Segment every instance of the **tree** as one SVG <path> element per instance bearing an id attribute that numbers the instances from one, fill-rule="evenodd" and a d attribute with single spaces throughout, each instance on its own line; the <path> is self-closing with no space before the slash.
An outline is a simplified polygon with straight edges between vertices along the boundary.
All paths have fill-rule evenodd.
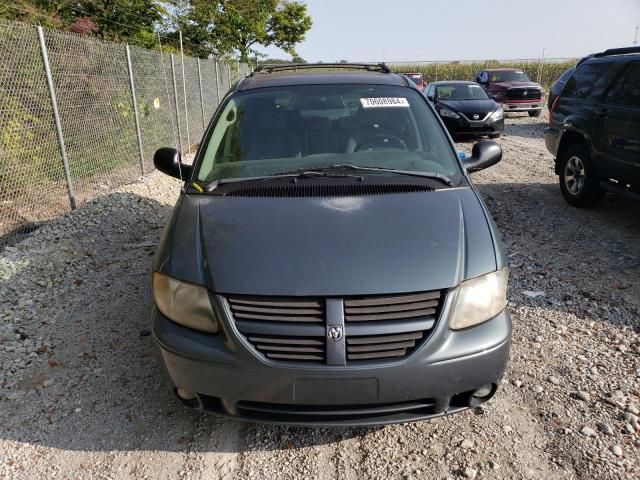
<path id="1" fill-rule="evenodd" d="M 306 32 L 311 28 L 312 20 L 307 14 L 307 5 L 291 0 L 193 0 L 186 6 L 182 0 L 182 9 L 178 9 L 177 28 L 181 30 L 186 41 L 196 54 L 203 56 L 212 55 L 230 55 L 239 56 L 241 61 L 247 62 L 250 55 L 257 55 L 254 46 L 276 46 L 295 57 L 295 45 L 304 40 Z"/>
<path id="2" fill-rule="evenodd" d="M 167 12 L 161 4 L 154 0 L 112 0 L 99 2 L 95 0 L 15 0 L 12 6 L 0 3 L 0 17 L 31 23 L 37 23 L 50 28 L 66 31 L 97 36 L 107 40 L 130 43 L 145 47 L 153 46 L 156 42 L 155 37 L 156 28 L 163 20 L 167 16 Z"/>

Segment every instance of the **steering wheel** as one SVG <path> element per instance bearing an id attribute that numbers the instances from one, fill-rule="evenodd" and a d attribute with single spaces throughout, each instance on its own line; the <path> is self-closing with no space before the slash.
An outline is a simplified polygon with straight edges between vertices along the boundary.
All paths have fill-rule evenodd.
<path id="1" fill-rule="evenodd" d="M 391 134 L 379 133 L 381 134 L 372 135 L 367 137 L 360 142 L 359 142 L 354 151 L 358 152 L 366 149 L 379 148 L 395 148 L 403 150 L 408 150 L 407 144 L 398 136 Z"/>

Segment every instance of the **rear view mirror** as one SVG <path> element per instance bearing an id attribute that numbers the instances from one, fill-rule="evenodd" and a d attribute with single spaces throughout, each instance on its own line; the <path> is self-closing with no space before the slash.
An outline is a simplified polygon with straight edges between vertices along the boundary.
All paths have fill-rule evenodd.
<path id="1" fill-rule="evenodd" d="M 181 156 L 179 151 L 173 148 L 167 147 L 162 148 L 158 149 L 154 155 L 154 166 L 160 171 L 172 177 L 185 180 L 190 178 L 192 166 L 181 163 Z"/>
<path id="2" fill-rule="evenodd" d="M 464 159 L 463 163 L 467 171 L 470 173 L 485 169 L 499 162 L 502 158 L 502 149 L 495 141 L 481 141 L 474 144 L 472 150 L 472 155 Z"/>

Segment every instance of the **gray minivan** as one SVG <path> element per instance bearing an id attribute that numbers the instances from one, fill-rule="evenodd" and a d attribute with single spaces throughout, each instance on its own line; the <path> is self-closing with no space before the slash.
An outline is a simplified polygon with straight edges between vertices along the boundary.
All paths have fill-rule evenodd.
<path id="1" fill-rule="evenodd" d="M 181 194 L 157 250 L 153 270 L 153 337 L 164 373 L 177 397 L 186 405 L 225 416 L 252 421 L 307 425 L 365 425 L 412 421 L 458 412 L 482 404 L 494 395 L 505 368 L 510 345 L 511 321 L 506 306 L 508 268 L 496 228 L 468 174 L 499 162 L 503 152 L 491 140 L 474 144 L 471 157 L 460 159 L 448 133 L 424 95 L 405 76 L 393 73 L 383 64 L 318 65 L 263 67 L 234 85 L 222 101 L 205 134 L 192 165 L 183 164 L 177 149 L 161 148 L 154 157 L 157 169 L 184 181 Z"/>

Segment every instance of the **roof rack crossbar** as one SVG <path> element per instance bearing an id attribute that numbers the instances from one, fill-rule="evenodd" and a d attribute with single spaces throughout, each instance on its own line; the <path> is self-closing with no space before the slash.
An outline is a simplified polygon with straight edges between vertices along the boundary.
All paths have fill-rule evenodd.
<path id="1" fill-rule="evenodd" d="M 602 52 L 594 54 L 593 57 L 600 57 L 612 55 L 628 54 L 633 53 L 640 53 L 640 47 L 630 47 L 616 48 L 608 49 Z"/>
<path id="2" fill-rule="evenodd" d="M 268 64 L 260 65 L 253 71 L 251 75 L 258 74 L 271 73 L 283 71 L 309 69 L 318 69 L 327 68 L 342 69 L 363 70 L 384 73 L 391 73 L 391 69 L 384 63 L 302 63 L 304 64 L 296 63 L 292 64 Z"/>

